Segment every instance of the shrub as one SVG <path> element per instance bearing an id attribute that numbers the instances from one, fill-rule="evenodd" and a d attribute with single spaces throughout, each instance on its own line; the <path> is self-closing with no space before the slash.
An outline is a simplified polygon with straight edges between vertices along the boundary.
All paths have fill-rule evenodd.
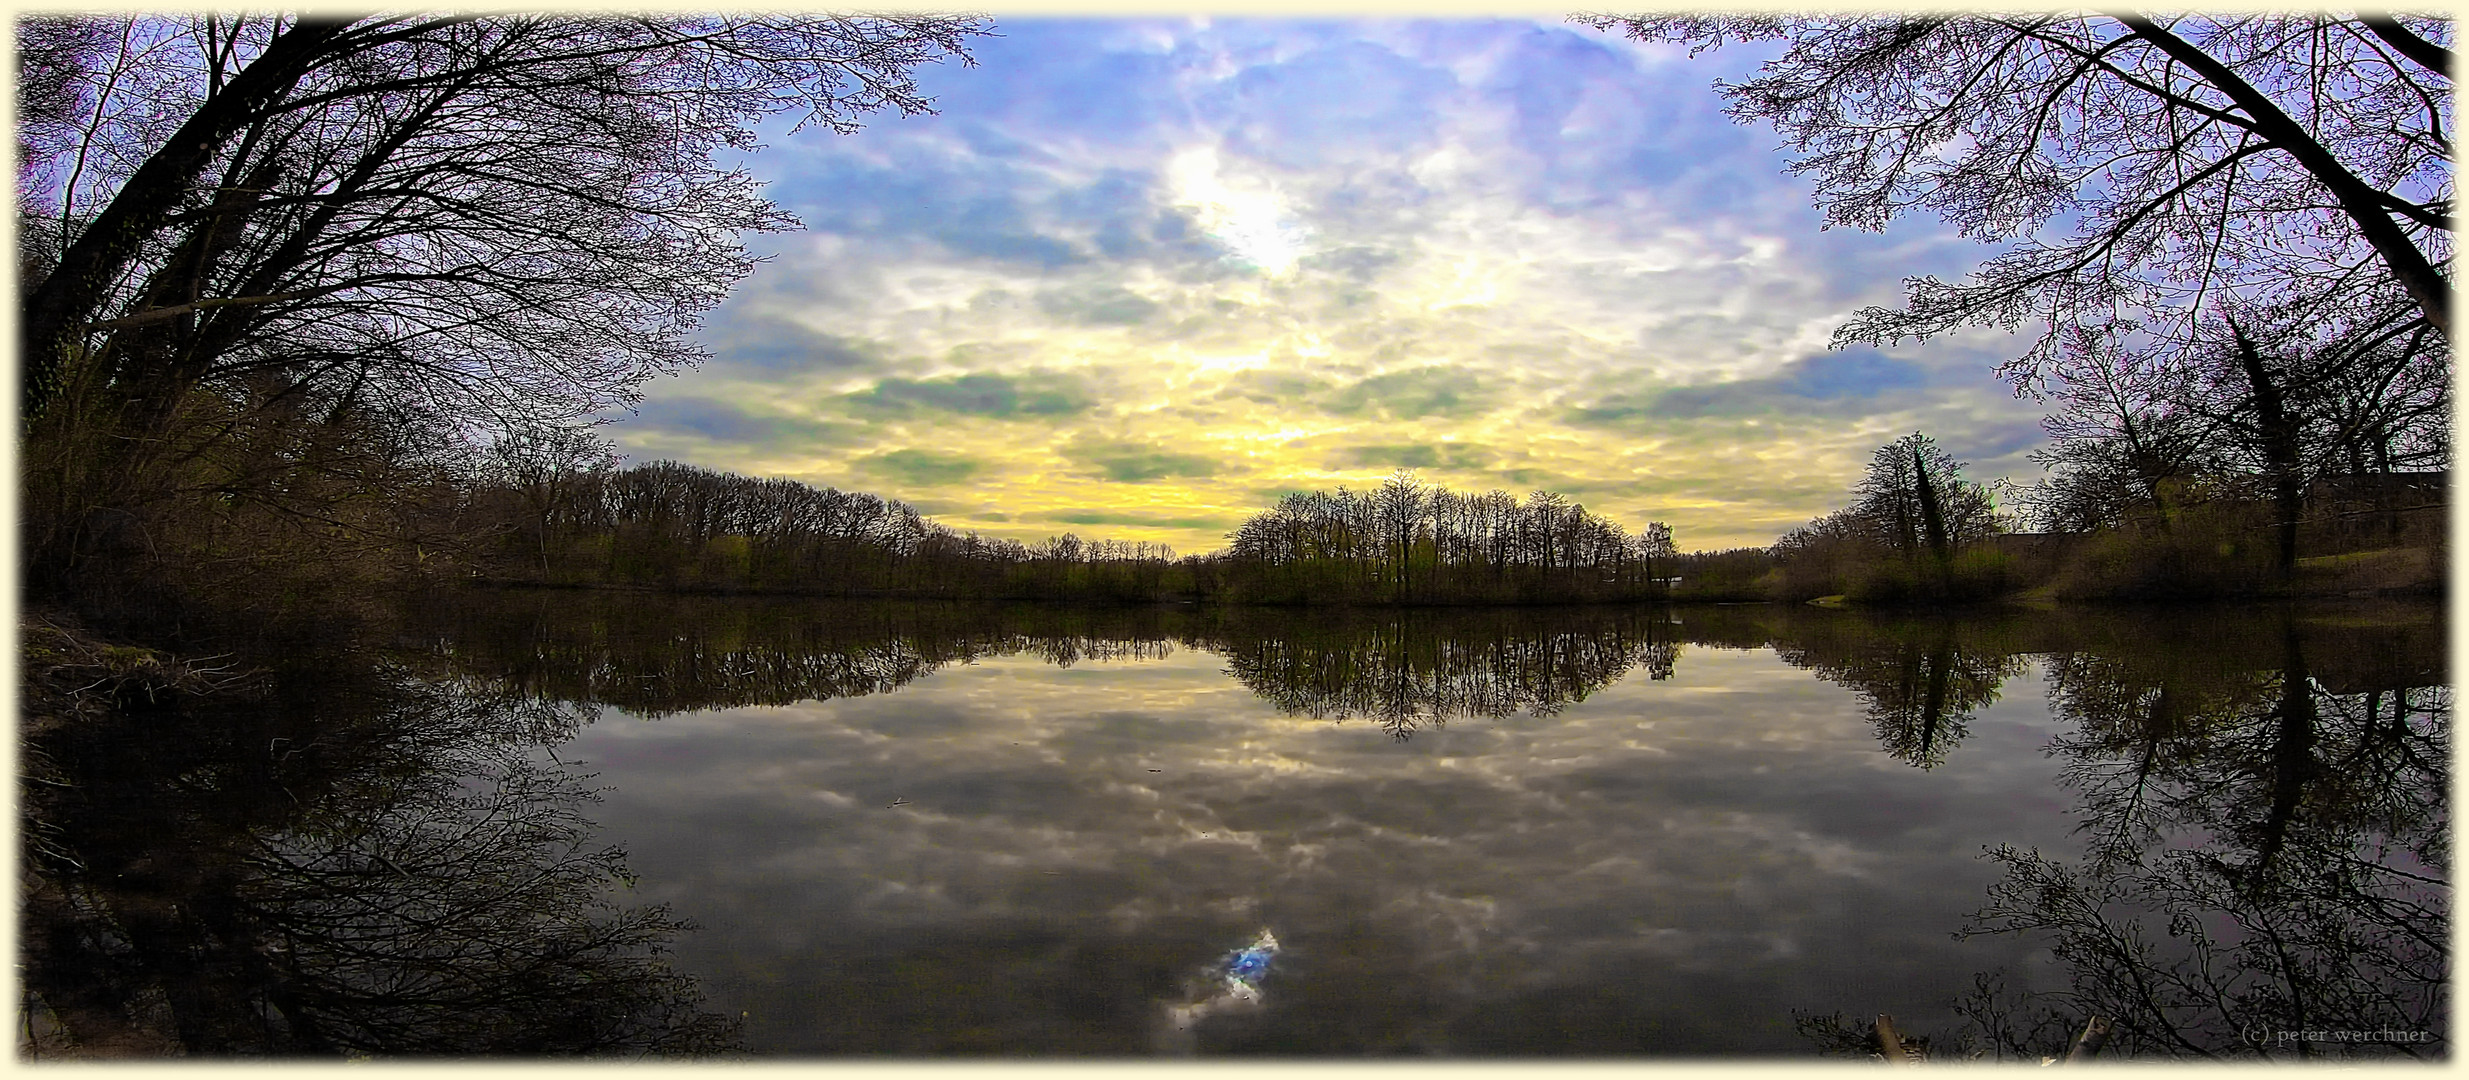
<path id="1" fill-rule="evenodd" d="M 2237 507 L 2199 507 L 2179 516 L 2168 530 L 2108 529 L 2094 534 L 2059 571 L 2052 589 L 2062 599 L 2125 600 L 2178 600 L 2271 594 L 2281 590 L 2272 535 L 2245 519 L 2254 515 Z"/>

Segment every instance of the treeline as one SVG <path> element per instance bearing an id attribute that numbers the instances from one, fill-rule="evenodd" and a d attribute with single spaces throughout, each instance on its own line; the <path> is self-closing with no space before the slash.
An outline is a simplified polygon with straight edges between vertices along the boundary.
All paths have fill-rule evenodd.
<path id="1" fill-rule="evenodd" d="M 1069 534 L 1032 545 L 952 530 L 896 499 L 785 480 L 748 477 L 664 461 L 623 468 L 587 432 L 547 428 L 499 440 L 475 487 L 476 531 L 495 537 L 469 571 L 482 579 L 558 585 L 615 585 L 710 591 L 789 592 L 819 595 L 1144 600 L 1191 591 L 1189 568 L 1176 569 L 1171 548 L 1142 542 L 1086 541 Z"/>
<path id="2" fill-rule="evenodd" d="M 2157 479 L 2109 467 L 2094 446 L 2053 419 L 2054 444 L 2037 455 L 2055 468 L 2039 485 L 2010 490 L 2018 513 L 2001 508 L 1991 487 L 1964 479 L 1963 468 L 1923 433 L 1914 432 L 1878 448 L 1850 503 L 1786 534 L 1769 547 L 1686 554 L 1675 558 L 1673 599 L 1796 602 L 1819 599 L 1883 605 L 1970 602 L 2033 595 L 2069 600 L 2177 600 L 2375 593 L 2439 594 L 2444 584 L 2448 458 L 2417 453 L 2378 460 L 2395 471 L 2343 472 L 2355 447 L 2338 441 L 2339 427 L 2283 422 L 2299 412 L 2290 398 L 2279 398 L 2280 420 L 2267 428 L 2283 467 L 2237 457 L 2236 448 L 2262 436 L 2227 421 L 2202 432 L 2180 426 L 2176 436 L 2210 450 L 2179 458 Z M 2095 499 L 2108 509 L 2086 517 Z"/>
<path id="3" fill-rule="evenodd" d="M 2018 582 L 2012 555 L 1992 545 L 1993 538 L 2010 530 L 2011 519 L 1999 513 L 1989 489 L 1961 477 L 1962 467 L 1925 435 L 1916 431 L 1878 449 L 1864 477 L 1853 489 L 1856 501 L 1778 539 L 1772 549 L 1775 567 L 1768 587 L 1782 599 L 1838 594 L 1868 602 L 1976 600 L 2010 591 Z"/>
<path id="4" fill-rule="evenodd" d="M 1370 492 L 1296 493 L 1238 527 L 1218 562 L 1217 583 L 1226 599 L 1260 603 L 1401 602 L 1448 603 L 1585 602 L 1659 598 L 1658 559 L 1667 567 L 1675 552 L 1668 527 L 1652 522 L 1640 537 L 1553 492 L 1536 491 L 1523 502 L 1500 490 L 1474 496 L 1426 486 L 1401 471 Z"/>
<path id="5" fill-rule="evenodd" d="M 1919 766 L 1955 745 L 1978 707 L 1996 699 L 2024 656 L 2102 655 L 2123 658 L 2156 677 L 2205 679 L 2274 665 L 2294 632 L 2318 685 L 2334 695 L 2444 685 L 2443 624 L 2422 601 L 2372 601 L 2289 609 L 2293 622 L 2240 605 L 2241 619 L 2157 620 L 2088 605 L 2040 612 L 2009 608 L 1953 613 L 1768 604 L 1662 609 L 1634 605 L 1286 610 L 1242 605 L 1111 606 L 624 594 L 606 591 L 442 590 L 403 608 L 405 644 L 460 675 L 534 702 L 583 701 L 645 716 L 891 693 L 948 666 L 1007 656 L 1034 656 L 1055 665 L 1167 657 L 1180 648 L 1222 655 L 1241 683 L 1287 711 L 1326 719 L 1421 720 L 1551 714 L 1633 673 L 1651 682 L 1675 678 L 1685 646 L 1764 651 L 1862 695 L 1885 749 Z M 2136 724 L 2152 719 L 2149 710 L 2129 710 Z"/>
<path id="6" fill-rule="evenodd" d="M 1458 718 L 1550 717 L 1639 669 L 1652 681 L 1670 680 L 1676 671 L 1682 627 L 1660 610 L 1624 606 L 1580 606 L 1543 613 L 1502 608 L 1316 612 L 1298 615 L 1238 607 L 1214 608 L 1221 615 L 1204 631 L 1186 636 L 1186 644 L 1225 655 L 1228 674 L 1287 714 L 1337 721 L 1367 719 L 1400 741 Z"/>
<path id="7" fill-rule="evenodd" d="M 1675 553 L 1668 528 L 1656 522 L 1639 537 L 1555 493 L 1467 495 L 1424 485 L 1402 471 L 1370 492 L 1296 493 L 1238 527 L 1221 553 L 1180 559 L 1165 545 L 1060 535 L 1032 544 L 953 530 L 895 499 L 784 480 L 748 477 L 664 461 L 619 468 L 614 453 L 586 429 L 537 427 L 497 440 L 473 476 L 466 535 L 488 536 L 468 575 L 499 582 L 829 595 L 1139 602 L 1178 599 L 1277 604 L 1516 603 L 1634 600 L 1660 596 Z"/>
<path id="8" fill-rule="evenodd" d="M 452 533 L 471 539 L 460 576 L 509 583 L 844 596 L 1151 602 L 1170 600 L 1280 605 L 1505 604 L 1664 601 L 1802 601 L 1824 598 L 1883 605 L 1989 601 L 2031 592 L 2073 599 L 2188 598 L 2361 591 L 2424 592 L 2439 587 L 2441 472 L 2317 478 L 2291 512 L 2261 478 L 2226 471 L 2167 488 L 2172 500 L 2069 531 L 2018 532 L 2046 512 L 2028 490 L 2018 517 L 1926 435 L 1916 431 L 1879 448 L 1847 504 L 1761 548 L 1681 553 L 1660 521 L 1635 534 L 1554 492 L 1466 494 L 1422 483 L 1403 470 L 1370 490 L 1296 493 L 1240 524 L 1219 553 L 1181 557 L 1165 546 L 1059 535 L 1033 544 L 954 530 L 891 498 L 659 462 L 621 468 L 611 450 L 583 428 L 534 428 L 498 440 L 466 476 Z"/>

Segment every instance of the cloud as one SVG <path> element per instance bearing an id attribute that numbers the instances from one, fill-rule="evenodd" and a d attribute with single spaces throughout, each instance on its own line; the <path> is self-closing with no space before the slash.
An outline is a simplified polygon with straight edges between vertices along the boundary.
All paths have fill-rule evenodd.
<path id="1" fill-rule="evenodd" d="M 887 377 L 868 390 L 846 395 L 843 399 L 862 410 L 906 414 L 918 408 L 968 415 L 997 417 L 1070 415 L 1088 410 L 1094 399 L 1077 377 L 1030 371 L 1017 376 L 982 373 L 926 380 Z"/>
<path id="2" fill-rule="evenodd" d="M 1160 450 L 1145 444 L 1110 441 L 1089 441 L 1076 444 L 1066 450 L 1067 457 L 1095 468 L 1095 474 L 1117 483 L 1144 483 L 1167 478 L 1201 478 L 1215 475 L 1220 467 L 1216 460 L 1198 455 Z"/>
<path id="3" fill-rule="evenodd" d="M 926 71 L 920 77 L 934 80 L 938 123 L 983 151 L 1018 153 L 1006 147 L 1021 142 L 1023 133 L 1115 145 L 1144 143 L 1184 108 L 1173 86 L 1192 59 L 1176 25 L 1154 20 L 1006 18 L 997 36 L 973 40 L 970 48 L 979 65 L 975 70 L 934 79 L 938 72 Z"/>
<path id="4" fill-rule="evenodd" d="M 1091 285 L 1049 291 L 1040 295 L 1038 301 L 1040 308 L 1049 314 L 1085 325 L 1136 325 L 1147 321 L 1161 308 L 1157 303 L 1119 286 Z"/>
<path id="5" fill-rule="evenodd" d="M 1500 471 L 1497 475 L 1506 480 L 1522 493 L 1542 490 L 1576 498 L 1637 494 L 1641 486 L 1635 483 L 1584 478 L 1545 468 L 1515 468 Z"/>
<path id="6" fill-rule="evenodd" d="M 813 232 L 880 239 L 903 238 L 929 241 L 957 255 L 1049 271 L 1087 261 L 1093 255 L 1067 237 L 1047 230 L 1047 216 L 1036 203 L 1034 194 L 1049 186 L 1017 162 L 995 157 L 975 158 L 954 155 L 946 146 L 909 144 L 898 148 L 890 161 L 814 155 L 802 158 L 789 204 Z M 807 192 L 829 194 L 828 198 L 797 197 Z"/>
<path id="7" fill-rule="evenodd" d="M 718 363 L 774 371 L 849 371 L 879 366 L 889 361 L 879 343 L 821 333 L 793 319 L 740 308 L 724 312 L 704 335 Z"/>
<path id="8" fill-rule="evenodd" d="M 629 435 L 654 430 L 684 431 L 716 442 L 754 444 L 793 441 L 808 445 L 846 445 L 858 436 L 851 427 L 790 417 L 755 415 L 730 402 L 694 397 L 662 397 L 644 401 L 621 425 Z"/>
<path id="9" fill-rule="evenodd" d="M 1289 496 L 1310 494 L 1314 490 L 1310 487 L 1287 484 L 1252 488 L 1244 492 L 1244 496 L 1264 510 L 1271 508 Z"/>
<path id="10" fill-rule="evenodd" d="M 1106 510 L 1082 510 L 1046 515 L 1042 520 L 1060 523 L 1083 525 L 1132 525 L 1181 529 L 1224 530 L 1231 528 L 1235 523 L 1232 519 L 1215 515 L 1165 515 Z"/>
<path id="11" fill-rule="evenodd" d="M 910 486 L 933 487 L 959 482 L 979 472 L 984 463 L 965 457 L 912 449 L 902 449 L 863 457 L 853 463 L 858 472 L 868 476 Z"/>
<path id="12" fill-rule="evenodd" d="M 1404 255 L 1395 248 L 1351 244 L 1310 254 L 1299 260 L 1299 265 L 1308 270 L 1322 271 L 1356 282 L 1368 281 L 1379 272 L 1402 261 Z"/>
<path id="13" fill-rule="evenodd" d="M 1034 1030 L 1088 1052 L 1139 1053 L 1179 972 L 1198 969 L 1271 924 L 1289 951 L 1268 984 L 1277 1032 L 1326 1051 L 1389 1051 L 1417 1036 L 1454 1053 L 1572 1052 L 1581 1036 L 1600 1052 L 1650 1053 L 1679 1039 L 1735 1053 L 1791 1054 L 1794 1035 L 1706 1020 L 1709 1000 L 1734 1017 L 1796 1001 L 1833 1009 L 1845 967 L 1895 956 L 1893 978 L 1922 998 L 1995 966 L 2025 964 L 2035 943 L 1947 937 L 1979 902 L 1984 844 L 2068 845 L 2068 817 L 2016 791 L 2048 791 L 2045 696 L 2026 678 L 1981 712 L 1958 757 L 1926 779 L 1884 758 L 1853 697 L 1757 651 L 1690 646 L 1672 682 L 1631 675 L 1552 716 L 1453 720 L 1397 744 L 1372 723 L 1293 717 L 1225 678 L 1226 657 L 1188 648 L 1156 661 L 1055 666 L 1021 655 L 948 666 L 891 694 L 588 725 L 577 749 L 611 789 L 595 816 L 655 892 L 709 928 L 677 940 L 679 967 L 703 974 L 723 1012 L 747 1011 L 751 1044 L 775 1054 L 893 1052 L 940 1032 Z M 1365 988 L 1418 986 L 1415 1009 L 1364 1010 Z M 1463 972 L 1530 973 L 1538 978 L 1458 979 Z"/>
<path id="14" fill-rule="evenodd" d="M 1220 261 L 1227 249 L 1195 227 L 1191 208 L 1176 206 L 1164 190 L 1162 161 L 1124 163 L 1054 158 L 1043 145 L 957 147 L 945 140 L 895 140 L 883 141 L 874 155 L 846 157 L 808 152 L 789 156 L 791 174 L 773 188 L 815 235 L 847 238 L 871 246 L 899 245 L 895 258 L 912 263 L 939 251 L 986 270 L 1041 275 L 1104 273 L 1135 261 L 1185 273 Z M 968 129 L 983 134 L 982 123 Z"/>
<path id="15" fill-rule="evenodd" d="M 976 52 L 981 66 L 925 71 L 938 114 L 878 121 L 848 138 L 768 126 L 748 166 L 809 231 L 783 240 L 701 334 L 720 361 L 656 383 L 629 445 L 714 468 L 797 476 L 873 453 L 880 483 L 952 483 L 915 452 L 971 464 L 973 510 L 952 523 L 1026 541 L 1051 513 L 1131 514 L 1106 535 L 1212 550 L 1220 530 L 1166 523 L 1217 508 L 1265 507 L 1259 488 L 1356 486 L 1392 468 L 1438 469 L 1465 487 L 1550 487 L 1586 497 L 1618 520 L 1661 518 L 1698 543 L 1752 544 L 1837 505 L 1878 441 L 1916 426 L 1975 456 L 1984 478 L 2029 466 L 2039 409 L 2008 398 L 1988 374 L 2011 346 L 2002 335 L 1953 335 L 1883 353 L 1824 351 L 1832 328 L 1861 305 L 1898 302 L 1897 280 L 1916 272 L 1959 278 L 1980 250 L 1926 217 L 1898 221 L 1888 235 L 1819 230 L 1804 180 L 1785 174 L 1769 133 L 1731 123 L 1710 83 L 1755 70 L 1764 45 L 1696 57 L 1566 25 L 1520 20 L 1011 20 Z M 822 403 L 850 429 L 775 418 L 786 402 Z"/>
<path id="16" fill-rule="evenodd" d="M 1251 369 L 1235 372 L 1225 378 L 1223 387 L 1211 399 L 1220 401 L 1234 399 L 1273 405 L 1290 405 L 1320 396 L 1331 387 L 1329 382 L 1314 375 L 1296 371 Z"/>
<path id="17" fill-rule="evenodd" d="M 1417 419 L 1425 417 L 1464 418 L 1490 410 L 1492 403 L 1484 399 L 1485 381 L 1464 369 L 1430 366 L 1374 376 L 1360 381 L 1328 398 L 1324 407 L 1334 414 L 1349 415 L 1367 412 L 1387 419 Z"/>
<path id="18" fill-rule="evenodd" d="M 2047 442 L 2046 430 L 2036 421 L 2009 421 L 1950 434 L 1941 440 L 1942 447 L 1955 458 L 1976 463 L 1996 461 L 2039 447 Z"/>
<path id="19" fill-rule="evenodd" d="M 1498 458 L 1485 447 L 1456 443 L 1431 444 L 1369 444 L 1338 447 L 1331 452 L 1330 461 L 1340 466 L 1363 467 L 1390 466 L 1414 469 L 1440 468 L 1465 470 L 1485 468 Z"/>
<path id="20" fill-rule="evenodd" d="M 1786 393 L 1813 399 L 1837 399 L 1870 396 L 1886 391 L 1921 387 L 1927 381 L 1925 372 L 1916 363 L 1888 358 L 1871 347 L 1857 346 L 1830 353 L 1805 357 L 1788 365 L 1777 381 Z"/>
<path id="21" fill-rule="evenodd" d="M 1227 131 L 1231 145 L 1250 156 L 1288 167 L 1304 168 L 1399 155 L 1434 140 L 1441 117 L 1437 105 L 1457 87 L 1449 71 L 1419 64 L 1374 41 L 1356 40 L 1330 44 L 1282 62 L 1248 66 L 1195 103 L 1203 116 Z"/>
<path id="22" fill-rule="evenodd" d="M 1620 428 L 1642 421 L 1737 416 L 1774 412 L 1844 416 L 1867 415 L 1880 409 L 1880 400 L 1928 385 L 1928 373 L 1912 362 L 1889 358 L 1869 347 L 1853 347 L 1839 352 L 1814 355 L 1791 362 L 1773 376 L 1702 385 L 1617 393 L 1568 413 L 1569 423 Z"/>

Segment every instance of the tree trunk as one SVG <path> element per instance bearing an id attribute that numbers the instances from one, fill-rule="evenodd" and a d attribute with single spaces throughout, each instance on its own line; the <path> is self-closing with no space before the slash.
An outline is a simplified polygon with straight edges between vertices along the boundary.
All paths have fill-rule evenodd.
<path id="1" fill-rule="evenodd" d="M 2284 659 L 2280 701 L 2275 713 L 2279 722 L 2269 751 L 2270 803 L 2256 838 L 2256 860 L 2247 870 L 2249 888 L 2261 887 L 2285 844 L 2307 790 L 2323 771 L 2316 754 L 2318 718 L 2310 672 L 2305 664 L 2295 623 L 2283 623 Z"/>
<path id="2" fill-rule="evenodd" d="M 1926 541 L 1933 556 L 1942 569 L 1946 566 L 1951 556 L 1949 535 L 1940 499 L 1920 450 L 1916 446 L 1913 453 L 1916 491 L 1922 515 Z"/>
<path id="3" fill-rule="evenodd" d="M 2283 583 L 2293 578 L 2297 553 L 2298 527 L 2302 509 L 2297 433 L 2287 412 L 2281 388 L 2274 382 L 2255 343 L 2239 329 L 2232 327 L 2238 358 L 2248 380 L 2257 412 L 2259 443 L 2273 487 L 2277 547 L 2276 568 Z"/>
<path id="4" fill-rule="evenodd" d="M 222 144 L 290 90 L 354 20 L 302 19 L 270 42 L 269 47 L 181 124 L 165 145 L 144 162 L 64 254 L 59 265 L 23 299 L 21 311 L 22 425 L 40 419 L 60 388 L 68 360 L 114 282 L 182 204 Z"/>
<path id="5" fill-rule="evenodd" d="M 1950 639 L 1941 639 L 1926 658 L 1927 670 L 1922 705 L 1922 725 L 1914 764 L 1927 768 L 1934 762 L 1931 756 L 1936 737 L 1944 719 L 1950 673 L 1955 655 Z"/>

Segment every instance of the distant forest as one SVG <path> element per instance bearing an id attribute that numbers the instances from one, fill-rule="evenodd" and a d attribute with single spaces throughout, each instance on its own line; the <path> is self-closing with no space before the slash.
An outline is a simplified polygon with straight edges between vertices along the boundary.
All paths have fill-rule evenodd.
<path id="1" fill-rule="evenodd" d="M 1556 493 L 1465 495 L 1396 474 L 1372 490 L 1296 493 L 1242 524 L 1219 553 L 1179 558 L 1165 545 L 1060 535 L 1032 544 L 955 531 L 897 500 L 776 479 L 759 479 L 663 461 L 623 468 L 588 434 L 558 429 L 500 441 L 439 536 L 467 538 L 458 554 L 468 576 L 496 582 L 857 596 L 1143 601 L 1190 599 L 1275 604 L 1580 602 L 1664 598 L 1677 554 L 1668 527 L 1652 522 L 1637 536 Z"/>
<path id="2" fill-rule="evenodd" d="M 418 569 L 493 583 L 844 596 L 1127 602 L 1192 601 L 1283 605 L 1508 604 L 1661 601 L 1800 601 L 1827 598 L 1883 605 L 1989 601 L 2034 592 L 2062 599 L 2196 598 L 2318 592 L 2439 592 L 2445 472 L 2321 476 L 2293 496 L 2264 473 L 2220 469 L 2196 483 L 2164 483 L 2161 498 L 2123 499 L 2111 520 L 2033 532 L 2049 487 L 2087 483 L 2067 471 L 2018 498 L 2027 517 L 2008 512 L 1929 437 L 1916 431 L 1879 448 L 1844 505 L 1762 547 L 1684 553 L 1661 521 L 1632 532 L 1556 492 L 1462 494 L 1399 472 L 1367 491 L 1297 492 L 1239 524 L 1219 552 L 1179 556 L 1165 545 L 1061 535 L 1030 543 L 952 530 L 897 499 L 661 462 L 626 467 L 587 429 L 549 428 L 499 440 L 439 508 L 450 511 L 427 530 L 439 544 Z"/>

